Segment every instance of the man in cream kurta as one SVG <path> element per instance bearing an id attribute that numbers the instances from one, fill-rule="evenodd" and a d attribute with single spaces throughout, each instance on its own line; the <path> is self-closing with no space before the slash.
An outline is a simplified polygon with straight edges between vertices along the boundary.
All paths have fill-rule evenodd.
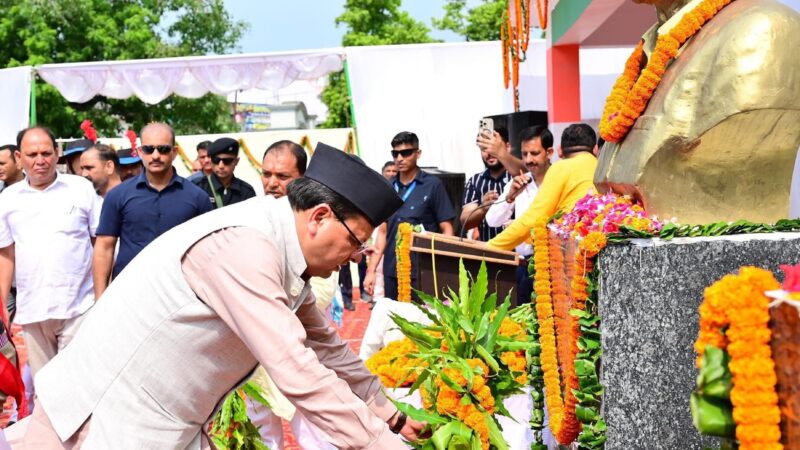
<path id="1" fill-rule="evenodd" d="M 341 264 L 361 256 L 358 252 L 374 227 L 401 205 L 391 186 L 357 159 L 320 143 L 305 177 L 295 181 L 286 199 L 255 198 L 197 218 L 167 232 L 142 251 L 113 283 L 90 313 L 70 346 L 41 371 L 35 382 L 40 401 L 33 416 L 8 431 L 14 449 L 192 449 L 209 448 L 202 430 L 222 398 L 262 364 L 283 394 L 340 449 L 398 449 L 406 447 L 390 430 L 414 440 L 424 424 L 405 418 L 383 395 L 378 378 L 372 376 L 331 327 L 317 308 L 307 280 L 311 276 L 325 276 Z M 352 179 L 358 181 L 360 194 L 351 188 Z"/>

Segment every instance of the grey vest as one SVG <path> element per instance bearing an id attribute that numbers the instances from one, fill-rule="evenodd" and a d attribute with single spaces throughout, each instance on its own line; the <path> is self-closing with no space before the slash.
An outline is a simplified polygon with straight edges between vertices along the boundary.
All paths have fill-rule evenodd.
<path id="1" fill-rule="evenodd" d="M 251 261 L 250 264 L 280 264 L 284 269 L 284 289 L 296 310 L 310 289 L 299 277 L 305 265 L 296 235 L 293 214 L 286 198 L 257 197 L 201 216 L 171 230 L 148 245 L 111 284 L 100 300 L 89 312 L 73 341 L 36 375 L 35 385 L 39 401 L 62 440 L 69 438 L 91 416 L 90 430 L 82 449 L 200 449 L 200 429 L 210 418 L 220 400 L 231 390 L 247 378 L 258 362 L 244 344 L 211 308 L 198 299 L 185 280 L 181 268 L 181 258 L 196 241 L 215 231 L 232 226 L 247 226 L 260 230 L 273 241 L 284 259 L 276 261 Z"/>

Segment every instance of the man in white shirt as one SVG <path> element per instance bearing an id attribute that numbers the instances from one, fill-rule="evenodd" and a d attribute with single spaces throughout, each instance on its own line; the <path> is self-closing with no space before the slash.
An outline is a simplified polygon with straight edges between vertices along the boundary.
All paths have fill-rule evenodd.
<path id="1" fill-rule="evenodd" d="M 56 167 L 58 157 L 54 135 L 47 128 L 36 126 L 21 131 L 17 137 L 18 150 L 16 155 L 27 175 L 26 180 L 15 184 L 4 191 L 0 209 L 0 298 L 6 301 L 14 275 L 17 279 L 17 309 L 16 322 L 21 324 L 25 333 L 30 365 L 34 374 L 68 344 L 77 330 L 83 315 L 94 303 L 93 285 L 91 275 L 92 247 L 100 213 L 99 199 L 90 181 L 78 176 L 57 174 Z M 0 310 L 3 321 L 8 325 L 4 305 Z"/>
<path id="2" fill-rule="evenodd" d="M 550 165 L 550 158 L 553 153 L 553 137 L 550 131 L 544 126 L 534 126 L 524 129 L 520 134 L 522 159 L 528 172 L 517 175 L 511 182 L 506 184 L 498 202 L 492 205 L 486 213 L 485 220 L 489 227 L 505 226 L 512 222 L 514 217 L 520 217 L 527 209 L 534 199 Z M 519 304 L 530 302 L 530 297 L 532 290 L 532 281 L 528 273 L 527 264 L 517 269 L 518 288 L 517 293 Z M 533 250 L 530 244 L 522 243 L 514 249 L 527 260 L 532 255 Z"/>

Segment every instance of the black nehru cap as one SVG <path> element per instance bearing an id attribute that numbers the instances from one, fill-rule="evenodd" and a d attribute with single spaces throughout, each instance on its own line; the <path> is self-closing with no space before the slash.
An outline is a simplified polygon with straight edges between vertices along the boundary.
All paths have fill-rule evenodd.
<path id="1" fill-rule="evenodd" d="M 382 175 L 370 168 L 359 158 L 322 143 L 318 143 L 304 176 L 319 182 L 345 198 L 364 214 L 373 226 L 377 226 L 384 222 L 404 204 L 394 189 Z"/>
<path id="2" fill-rule="evenodd" d="M 208 149 L 208 156 L 210 157 L 218 155 L 222 153 L 234 155 L 238 155 L 239 149 L 239 142 L 236 140 L 228 137 L 224 137 L 214 141 Z"/>

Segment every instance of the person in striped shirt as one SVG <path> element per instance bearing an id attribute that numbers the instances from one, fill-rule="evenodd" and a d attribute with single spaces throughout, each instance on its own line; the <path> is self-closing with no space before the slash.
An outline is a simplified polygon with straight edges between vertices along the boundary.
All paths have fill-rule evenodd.
<path id="1" fill-rule="evenodd" d="M 488 241 L 493 238 L 503 230 L 503 226 L 491 227 L 485 220 L 486 213 L 492 203 L 498 200 L 499 196 L 503 191 L 507 183 L 511 181 L 512 177 L 497 157 L 489 153 L 486 148 L 479 145 L 481 156 L 486 170 L 475 174 L 468 179 L 465 185 L 465 192 L 460 219 L 463 230 L 470 230 L 477 227 L 478 233 L 477 240 Z M 499 136 L 510 154 L 510 146 L 507 129 L 496 126 L 495 131 Z"/>

